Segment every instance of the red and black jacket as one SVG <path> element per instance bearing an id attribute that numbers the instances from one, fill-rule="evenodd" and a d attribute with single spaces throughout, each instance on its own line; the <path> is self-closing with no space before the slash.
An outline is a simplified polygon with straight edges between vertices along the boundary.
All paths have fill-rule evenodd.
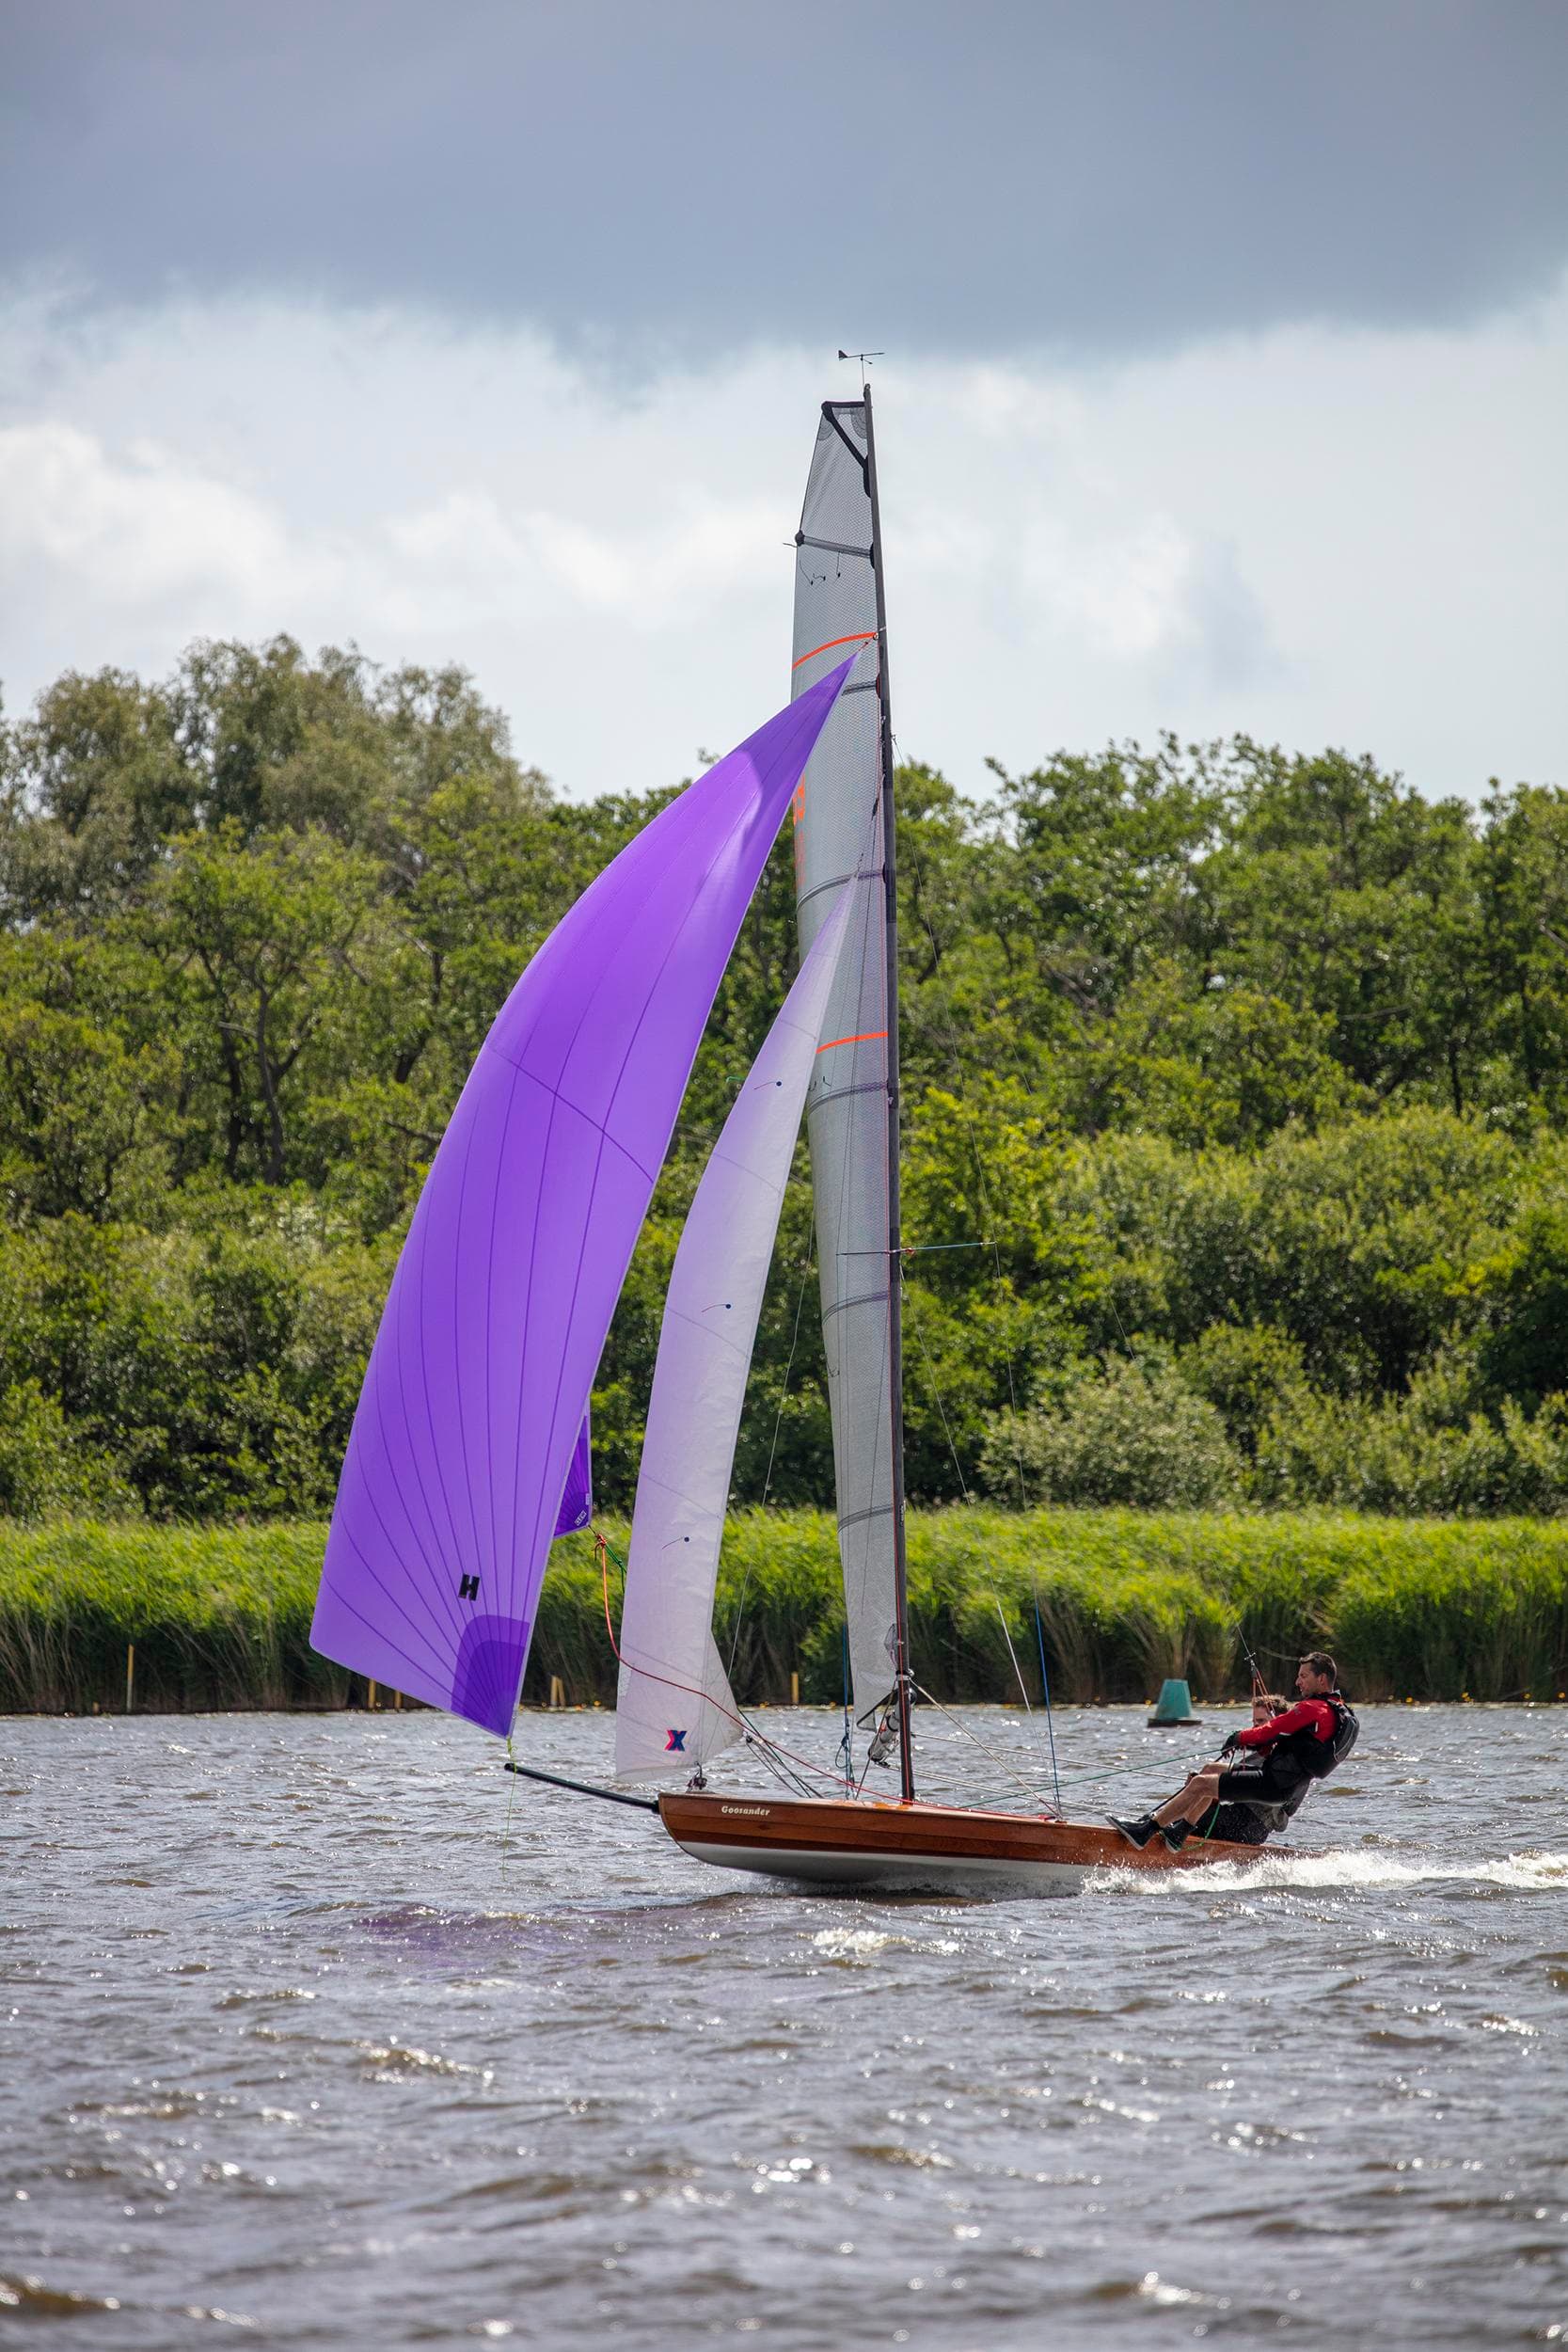
<path id="1" fill-rule="evenodd" d="M 1249 1727 L 1231 1736 L 1236 1748 L 1263 1751 L 1259 1778 L 1268 1796 L 1287 1805 L 1293 1797 L 1298 1803 L 1312 1781 L 1330 1774 L 1354 1746 L 1359 1732 L 1358 1719 L 1338 1692 L 1302 1699 L 1268 1722 Z"/>

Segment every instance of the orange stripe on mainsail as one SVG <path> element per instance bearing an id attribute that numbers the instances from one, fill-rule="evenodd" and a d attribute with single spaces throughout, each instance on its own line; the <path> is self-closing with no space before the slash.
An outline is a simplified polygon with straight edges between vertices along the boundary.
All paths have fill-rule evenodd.
<path id="1" fill-rule="evenodd" d="M 816 1049 L 818 1054 L 831 1050 L 835 1046 L 861 1041 L 869 1041 L 887 1037 L 886 1029 L 880 1031 L 861 1033 L 827 1041 Z"/>
<path id="2" fill-rule="evenodd" d="M 800 666 L 827 651 L 847 644 L 872 642 L 879 632 L 872 630 L 863 632 L 858 632 L 827 642 L 796 660 L 791 665 L 792 669 Z"/>

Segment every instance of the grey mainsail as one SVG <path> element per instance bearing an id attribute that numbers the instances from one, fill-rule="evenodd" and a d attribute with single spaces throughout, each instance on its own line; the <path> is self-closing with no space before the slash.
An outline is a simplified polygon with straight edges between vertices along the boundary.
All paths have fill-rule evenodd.
<path id="1" fill-rule="evenodd" d="M 882 671 L 874 463 L 868 399 L 823 404 L 798 537 L 792 684 L 798 696 L 857 647 L 863 648 L 794 797 L 794 841 L 800 944 L 803 955 L 841 895 L 855 893 L 807 1106 L 826 1359 L 833 1432 L 837 1513 L 855 1711 L 863 1719 L 894 1689 L 900 1664 L 902 1522 L 900 1357 L 893 1239 L 896 1225 L 896 1000 L 890 998 Z"/>

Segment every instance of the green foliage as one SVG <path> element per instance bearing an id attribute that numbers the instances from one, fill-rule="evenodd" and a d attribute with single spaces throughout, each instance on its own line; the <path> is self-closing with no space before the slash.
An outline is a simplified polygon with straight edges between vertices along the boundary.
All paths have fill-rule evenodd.
<path id="1" fill-rule="evenodd" d="M 1191 1390 L 1169 1366 L 1111 1358 L 1067 1381 L 1056 1381 L 1043 1401 L 1026 1412 L 1002 1414 L 982 1468 L 991 1492 L 1006 1495 L 1021 1471 L 1025 1493 L 1060 1503 L 1132 1505 L 1147 1508 L 1202 1505 L 1227 1500 L 1240 1488 L 1243 1469 L 1218 1410 Z"/>
<path id="2" fill-rule="evenodd" d="M 76 1215 L 91 1217 L 152 1215 L 171 1157 L 168 1114 L 174 1097 L 175 1061 L 168 1048 L 136 1044 L 78 1012 L 57 1009 L 42 998 L 19 993 L 0 1001 L 0 1197 L 17 1220 Z"/>
<path id="3" fill-rule="evenodd" d="M 907 1438 L 914 1499 L 1331 1505 L 1475 1515 L 1568 1508 L 1568 794 L 1543 785 L 1435 803 L 1364 758 L 1170 739 L 1054 757 L 974 803 L 924 766 L 899 771 Z M 505 725 L 458 670 L 395 669 L 279 639 L 194 647 L 167 680 L 65 675 L 0 741 L 0 1513 L 123 1504 L 161 1520 L 325 1508 L 398 1244 L 466 1073 L 505 992 L 564 908 L 671 791 L 570 805 L 514 757 Z M 778 846 L 723 980 L 594 1391 L 600 1503 L 630 1505 L 668 1270 L 705 1154 L 796 966 L 790 845 Z M 809 1209 L 800 1184 L 787 1198 L 736 1465 L 737 1503 L 822 1502 L 832 1460 Z"/>
<path id="4" fill-rule="evenodd" d="M 1229 1441 L 1250 1461 L 1256 1457 L 1261 1433 L 1277 1419 L 1285 1418 L 1303 1386 L 1302 1355 L 1299 1345 L 1276 1327 L 1268 1324 L 1247 1327 L 1214 1322 L 1184 1351 L 1180 1367 L 1185 1382 L 1218 1412 Z"/>
<path id="5" fill-rule="evenodd" d="M 83 1442 L 83 1433 L 67 1419 L 57 1400 L 44 1391 L 35 1378 L 14 1381 L 6 1391 L 0 1421 L 0 1515 L 29 1521 L 69 1512 L 135 1515 L 137 1499 L 100 1453 Z"/>
<path id="6" fill-rule="evenodd" d="M 911 1522 L 911 1626 L 919 1686 L 937 1700 L 1018 1701 L 1020 1671 L 1032 1704 L 1039 1701 L 1038 1640 L 1043 1638 L 1054 1701 L 1148 1700 L 1171 1674 L 1213 1699 L 1248 1687 L 1243 1640 L 1282 1683 L 1305 1648 L 1328 1644 L 1357 1697 L 1555 1698 L 1568 1676 L 1568 1527 L 1500 1519 L 1476 1525 L 1319 1515 L 956 1508 L 914 1513 Z M 183 1529 L 56 1520 L 35 1526 L 0 1523 L 0 1711 L 117 1709 L 123 1704 L 126 1645 L 135 1643 L 137 1702 L 165 1708 L 362 1703 L 365 1687 L 309 1650 L 309 1631 L 325 1531 L 321 1521 Z M 793 1672 L 806 1702 L 834 1707 L 842 1697 L 842 1604 L 833 1521 L 821 1511 L 740 1512 L 727 1529 L 714 1624 L 743 1704 L 784 1701 Z M 611 1702 L 616 1679 L 600 1572 L 586 1536 L 558 1543 L 545 1584 L 523 1698 L 539 1705 L 558 1675 L 573 1702 Z M 610 1522 L 610 1616 L 618 1619 L 625 1529 Z"/>
<path id="7" fill-rule="evenodd" d="M 1489 1391 L 1537 1408 L 1562 1390 L 1568 1317 L 1568 1206 L 1560 1179 L 1551 1195 L 1525 1202 L 1497 1254 L 1476 1268 L 1469 1287 L 1482 1324 L 1477 1368 Z"/>
<path id="8" fill-rule="evenodd" d="M 1491 1416 L 1475 1407 L 1473 1376 L 1462 1359 L 1447 1359 L 1421 1374 L 1402 1396 L 1360 1405 L 1306 1391 L 1276 1410 L 1259 1443 L 1255 1492 L 1306 1502 L 1345 1501 L 1366 1511 L 1422 1514 L 1555 1513 L 1568 1494 L 1568 1398 L 1549 1396 L 1532 1418 L 1510 1398 Z"/>

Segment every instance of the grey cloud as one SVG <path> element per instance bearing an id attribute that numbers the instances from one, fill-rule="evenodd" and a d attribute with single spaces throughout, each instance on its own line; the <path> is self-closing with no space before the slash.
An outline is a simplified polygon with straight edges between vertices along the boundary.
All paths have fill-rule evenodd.
<path id="1" fill-rule="evenodd" d="M 534 321 L 578 351 L 639 367 L 771 339 L 823 346 L 863 339 L 901 350 L 1106 358 L 1299 319 L 1400 326 L 1458 324 L 1545 289 L 1568 259 L 1568 8 L 1542 0 L 1315 0 L 1308 8 L 1239 0 L 798 1 L 767 8 L 721 0 L 274 0 L 267 8 L 168 0 L 105 10 L 101 0 L 4 0 L 0 273 L 71 273 L 90 302 L 264 288 L 349 304 L 417 303 L 458 317 Z"/>
<path id="2" fill-rule="evenodd" d="M 1211 533 L 1196 548 L 1185 599 L 1193 644 L 1181 649 L 1200 689 L 1240 692 L 1282 684 L 1290 679 L 1290 666 L 1275 638 L 1266 608 L 1244 575 L 1238 549 L 1232 541 Z M 1173 690 L 1180 686 L 1180 663 L 1170 664 Z"/>

